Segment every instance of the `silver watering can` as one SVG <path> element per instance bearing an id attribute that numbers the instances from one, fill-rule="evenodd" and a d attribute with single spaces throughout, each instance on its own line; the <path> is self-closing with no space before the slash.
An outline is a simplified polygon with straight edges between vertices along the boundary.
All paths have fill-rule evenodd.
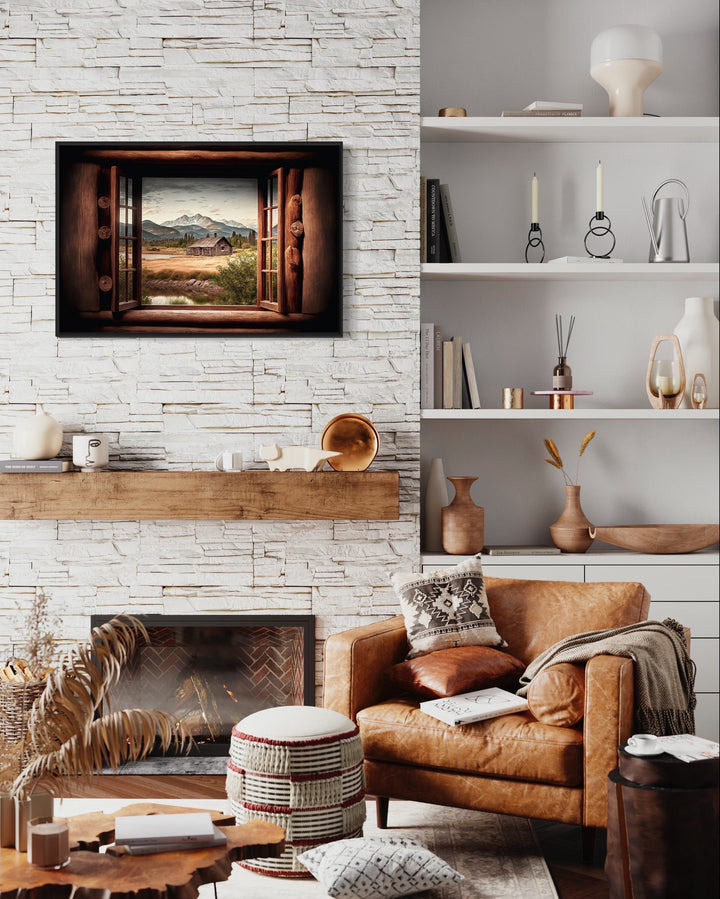
<path id="1" fill-rule="evenodd" d="M 641 199 L 651 239 L 649 262 L 690 262 L 686 225 L 686 218 L 689 208 L 689 192 L 685 183 L 677 179 L 668 179 L 659 185 L 653 195 L 651 203 L 652 219 L 644 195 Z M 676 196 L 657 198 L 658 194 L 667 184 L 677 183 L 685 190 L 685 199 Z"/>

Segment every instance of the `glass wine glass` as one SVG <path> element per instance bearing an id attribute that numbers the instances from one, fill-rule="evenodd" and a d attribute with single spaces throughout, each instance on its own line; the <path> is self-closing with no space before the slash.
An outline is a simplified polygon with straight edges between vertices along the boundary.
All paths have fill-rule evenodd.
<path id="1" fill-rule="evenodd" d="M 676 400 L 682 388 L 682 382 L 679 363 L 676 359 L 653 360 L 650 375 L 649 384 L 653 396 L 661 398 L 661 408 L 674 408 L 673 401 Z"/>

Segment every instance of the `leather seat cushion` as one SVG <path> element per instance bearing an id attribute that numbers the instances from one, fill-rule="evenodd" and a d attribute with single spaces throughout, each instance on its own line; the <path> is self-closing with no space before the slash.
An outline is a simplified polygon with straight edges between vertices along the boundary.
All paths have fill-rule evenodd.
<path id="1" fill-rule="evenodd" d="M 419 767 L 573 787 L 583 785 L 583 739 L 581 730 L 538 723 L 528 711 L 455 727 L 445 724 L 421 712 L 417 703 L 411 700 L 394 699 L 362 709 L 357 715 L 365 757 L 369 759 Z"/>

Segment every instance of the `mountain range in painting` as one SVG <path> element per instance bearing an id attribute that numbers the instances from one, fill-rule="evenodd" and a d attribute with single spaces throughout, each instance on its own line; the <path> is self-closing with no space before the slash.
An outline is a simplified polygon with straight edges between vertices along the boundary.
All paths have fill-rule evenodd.
<path id="1" fill-rule="evenodd" d="M 208 216 L 200 213 L 189 216 L 184 215 L 172 220 L 163 222 L 158 224 L 149 219 L 142 220 L 142 238 L 144 242 L 150 242 L 158 240 L 173 240 L 183 238 L 186 233 L 192 234 L 195 238 L 199 238 L 214 234 L 228 238 L 234 233 L 247 237 L 256 230 L 234 220 L 222 221 L 215 220 Z"/>

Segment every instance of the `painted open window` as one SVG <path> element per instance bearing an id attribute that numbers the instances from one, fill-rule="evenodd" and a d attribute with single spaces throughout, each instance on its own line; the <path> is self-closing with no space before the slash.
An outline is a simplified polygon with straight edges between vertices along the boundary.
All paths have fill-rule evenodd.
<path id="1" fill-rule="evenodd" d="M 340 251 L 341 247 L 341 144 L 80 144 L 60 142 L 57 147 L 58 195 L 57 265 L 58 269 L 57 336 L 96 334 L 235 334 L 339 334 L 341 329 Z"/>

